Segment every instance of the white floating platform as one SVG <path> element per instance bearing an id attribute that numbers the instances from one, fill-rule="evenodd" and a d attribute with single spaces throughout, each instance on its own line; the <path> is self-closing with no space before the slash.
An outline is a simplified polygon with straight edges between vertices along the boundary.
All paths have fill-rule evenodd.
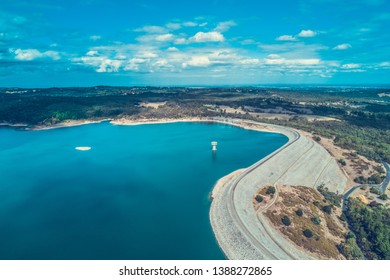
<path id="1" fill-rule="evenodd" d="M 76 150 L 82 151 L 86 151 L 91 150 L 91 147 L 87 146 L 82 146 L 78 147 L 75 147 Z"/>

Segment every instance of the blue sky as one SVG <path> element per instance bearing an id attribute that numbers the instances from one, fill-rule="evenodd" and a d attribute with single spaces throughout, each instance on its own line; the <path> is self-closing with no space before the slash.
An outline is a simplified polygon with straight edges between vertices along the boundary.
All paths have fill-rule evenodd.
<path id="1" fill-rule="evenodd" d="M 238 0 L 156 1 L 142 0 L 77 0 L 58 1 L 30 0 L 0 0 L 0 86 L 19 87 L 83 86 L 102 85 L 229 85 L 290 84 L 390 84 L 390 4 L 389 0 Z"/>

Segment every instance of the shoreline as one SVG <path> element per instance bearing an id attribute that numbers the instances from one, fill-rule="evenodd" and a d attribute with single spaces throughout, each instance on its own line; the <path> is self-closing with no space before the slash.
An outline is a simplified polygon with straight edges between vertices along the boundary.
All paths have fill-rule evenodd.
<path id="1" fill-rule="evenodd" d="M 208 117 L 196 117 L 194 118 L 188 118 L 172 119 L 168 118 L 156 119 L 130 119 L 124 118 L 112 119 L 90 120 L 86 119 L 80 120 L 70 120 L 51 125 L 45 125 L 31 126 L 24 124 L 0 123 L 0 127 L 19 128 L 23 128 L 24 130 L 31 131 L 47 130 L 71 127 L 86 125 L 91 124 L 96 124 L 104 122 L 110 122 L 110 124 L 114 125 L 133 126 L 138 125 L 161 124 L 171 123 L 190 122 L 194 122 L 217 123 L 226 124 L 242 128 L 243 129 L 247 129 L 264 132 L 276 133 L 283 134 L 274 129 L 272 129 L 266 124 L 243 119 L 230 118 Z"/>

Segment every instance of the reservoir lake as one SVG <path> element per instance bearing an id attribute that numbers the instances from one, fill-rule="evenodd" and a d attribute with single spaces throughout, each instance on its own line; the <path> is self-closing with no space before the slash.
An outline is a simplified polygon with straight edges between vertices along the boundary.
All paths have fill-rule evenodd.
<path id="1" fill-rule="evenodd" d="M 156 260 L 208 260 L 225 258 L 218 245 L 212 231 L 209 219 L 210 193 L 217 180 L 235 170 L 247 167 L 284 145 L 288 140 L 285 135 L 248 130 L 224 124 L 185 122 L 129 126 L 113 125 L 105 121 L 104 123 L 37 131 L 25 131 L 12 128 L 0 127 L 0 259 L 6 260 L 19 259 L 77 260 L 90 259 L 122 260 L 127 259 Z M 211 151 L 211 141 L 218 141 L 216 154 Z M 76 147 L 91 147 L 90 151 L 76 150 Z"/>

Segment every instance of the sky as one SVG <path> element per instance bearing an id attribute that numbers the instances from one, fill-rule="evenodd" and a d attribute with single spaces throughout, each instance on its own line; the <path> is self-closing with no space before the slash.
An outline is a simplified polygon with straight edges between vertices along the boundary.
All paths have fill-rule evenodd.
<path id="1" fill-rule="evenodd" d="M 129 86 L 208 86 L 287 84 L 350 85 L 355 84 L 390 84 L 390 0 L 210 0 L 185 1 L 171 0 L 58 0 L 0 0 L 0 87 L 45 87 L 106 85 Z"/>

